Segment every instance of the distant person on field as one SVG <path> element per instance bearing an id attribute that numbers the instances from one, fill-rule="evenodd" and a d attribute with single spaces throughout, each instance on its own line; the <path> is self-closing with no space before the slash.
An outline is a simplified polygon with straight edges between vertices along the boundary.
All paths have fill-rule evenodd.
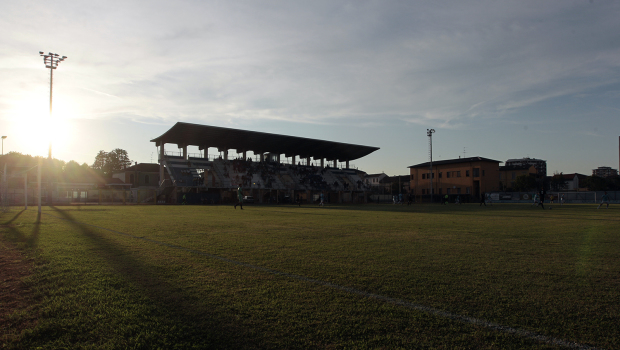
<path id="1" fill-rule="evenodd" d="M 481 193 L 480 198 L 480 205 L 478 206 L 482 206 L 484 204 L 485 207 L 486 205 L 486 193 L 482 192 L 484 193 Z"/>
<path id="2" fill-rule="evenodd" d="M 554 202 L 554 196 L 552 195 L 550 195 L 550 204 L 553 204 Z"/>
<path id="3" fill-rule="evenodd" d="M 533 204 L 532 204 L 533 206 L 538 204 L 538 198 L 536 193 L 534 193 L 532 197 L 533 197 Z"/>
<path id="4" fill-rule="evenodd" d="M 408 200 L 407 205 L 411 205 L 413 202 L 413 193 L 411 192 L 410 191 L 407 197 Z"/>
<path id="5" fill-rule="evenodd" d="M 241 208 L 242 211 L 243 209 L 242 205 L 243 199 L 243 194 L 241 186 L 243 185 L 239 184 L 237 191 L 238 202 L 234 205 L 235 210 L 238 204 Z"/>
<path id="6" fill-rule="evenodd" d="M 540 201 L 539 199 L 539 204 L 542 208 L 544 211 L 544 203 L 545 193 L 546 193 L 542 188 L 539 193 Z"/>
<path id="7" fill-rule="evenodd" d="M 457 195 L 457 196 L 455 200 L 455 204 L 461 204 L 460 201 L 460 195 Z"/>
<path id="8" fill-rule="evenodd" d="M 322 191 L 320 194 L 320 201 L 319 206 L 324 206 L 324 195 Z"/>
<path id="9" fill-rule="evenodd" d="M 608 192 L 604 192 L 604 195 L 602 196 L 602 200 L 597 209 L 601 209 L 599 208 L 604 204 L 606 204 L 606 208 L 609 208 L 609 197 L 607 193 Z"/>
<path id="10" fill-rule="evenodd" d="M 564 194 L 561 194 L 560 197 L 560 204 L 563 205 L 565 201 L 564 196 Z"/>

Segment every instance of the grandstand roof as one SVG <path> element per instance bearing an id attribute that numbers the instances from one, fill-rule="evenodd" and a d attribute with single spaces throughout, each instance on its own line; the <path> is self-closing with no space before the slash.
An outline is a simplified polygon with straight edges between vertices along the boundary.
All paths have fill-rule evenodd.
<path id="1" fill-rule="evenodd" d="M 235 149 L 239 152 L 250 151 L 257 153 L 264 153 L 268 152 L 290 156 L 297 155 L 301 157 L 312 157 L 316 159 L 341 160 L 339 161 L 353 160 L 363 157 L 379 149 L 375 147 L 328 141 L 291 136 L 251 131 L 187 123 L 177 122 L 174 126 L 160 136 L 150 141 L 156 142 L 156 146 L 168 143 L 176 144 L 180 147 L 184 145 L 198 146 L 201 150 L 207 147 L 216 147 L 222 149 Z"/>

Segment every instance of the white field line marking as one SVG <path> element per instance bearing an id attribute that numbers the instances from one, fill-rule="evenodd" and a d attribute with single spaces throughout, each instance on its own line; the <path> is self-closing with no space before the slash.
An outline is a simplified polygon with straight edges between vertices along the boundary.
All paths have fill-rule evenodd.
<path id="1" fill-rule="evenodd" d="M 603 350 L 592 346 L 564 340 L 539 334 L 534 332 L 506 326 L 481 319 L 460 315 L 446 311 L 410 302 L 406 300 L 384 296 L 349 287 L 339 285 L 299 275 L 279 271 L 234 260 L 189 248 L 167 243 L 144 237 L 137 236 L 107 228 L 67 219 L 50 214 L 49 215 L 59 219 L 108 231 L 129 237 L 146 241 L 174 249 L 184 251 L 218 260 L 236 265 L 261 271 L 275 275 L 287 277 L 307 282 L 332 288 L 365 297 L 379 300 L 410 309 L 420 311 L 440 317 L 451 319 L 462 323 L 474 325 L 534 340 L 553 345 L 561 346 L 567 348 L 583 350 Z"/>

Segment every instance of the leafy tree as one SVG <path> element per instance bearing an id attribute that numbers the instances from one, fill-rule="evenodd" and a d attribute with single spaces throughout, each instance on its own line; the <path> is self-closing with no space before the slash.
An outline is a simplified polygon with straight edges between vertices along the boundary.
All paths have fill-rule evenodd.
<path id="1" fill-rule="evenodd" d="M 584 179 L 582 183 L 582 186 L 588 188 L 588 190 L 593 191 L 603 191 L 607 190 L 607 184 L 606 179 L 598 176 L 592 175 L 594 176 L 589 176 Z"/>
<path id="2" fill-rule="evenodd" d="M 75 161 L 71 160 L 64 165 L 63 172 L 63 178 L 65 182 L 79 182 L 84 181 L 87 179 L 92 179 L 94 174 L 96 175 L 90 167 L 85 163 L 81 165 Z"/>
<path id="3" fill-rule="evenodd" d="M 129 158 L 127 151 L 118 148 L 108 153 L 108 161 L 110 172 L 121 170 L 126 168 L 130 166 L 132 162 Z"/>
<path id="4" fill-rule="evenodd" d="M 536 190 L 538 186 L 537 182 L 535 177 L 531 175 L 521 175 L 516 177 L 513 187 L 515 191 L 527 192 L 526 191 Z"/>
<path id="5" fill-rule="evenodd" d="M 608 188 L 608 190 L 615 191 L 616 191 L 620 190 L 620 176 L 613 176 L 607 178 Z"/>
<path id="6" fill-rule="evenodd" d="M 554 191 L 558 191 L 562 190 L 566 188 L 567 182 L 564 178 L 563 173 L 559 172 L 561 173 L 555 173 L 551 179 L 551 187 Z"/>
<path id="7" fill-rule="evenodd" d="M 103 174 L 107 159 L 107 152 L 100 150 L 98 154 L 96 155 L 95 160 L 91 167 L 91 168 L 100 172 Z"/>
<path id="8" fill-rule="evenodd" d="M 92 168 L 97 171 L 101 174 L 106 176 L 111 177 L 113 172 L 121 170 L 131 165 L 131 160 L 129 159 L 127 151 L 117 148 L 110 152 L 106 152 L 102 150 L 96 155 Z"/>

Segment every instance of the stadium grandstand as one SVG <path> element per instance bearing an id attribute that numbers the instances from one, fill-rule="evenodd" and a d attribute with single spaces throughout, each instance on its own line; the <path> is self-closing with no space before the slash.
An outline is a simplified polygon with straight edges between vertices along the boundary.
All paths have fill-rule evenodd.
<path id="1" fill-rule="evenodd" d="M 379 149 L 375 147 L 251 131 L 179 122 L 160 136 L 151 140 L 158 148 L 159 176 L 158 202 L 198 204 L 215 203 L 233 203 L 236 189 L 240 184 L 245 195 L 260 203 L 294 203 L 299 200 L 303 203 L 314 202 L 321 192 L 333 203 L 366 203 L 368 187 L 363 178 L 365 173 L 351 167 L 351 161 L 361 158 Z M 168 152 L 164 150 L 166 144 L 176 144 L 181 152 Z M 198 148 L 199 154 L 187 153 L 190 146 Z M 209 154 L 209 148 L 217 150 L 217 154 Z M 234 157 L 228 150 L 235 150 Z M 252 153 L 253 157 L 248 157 L 248 152 Z"/>

